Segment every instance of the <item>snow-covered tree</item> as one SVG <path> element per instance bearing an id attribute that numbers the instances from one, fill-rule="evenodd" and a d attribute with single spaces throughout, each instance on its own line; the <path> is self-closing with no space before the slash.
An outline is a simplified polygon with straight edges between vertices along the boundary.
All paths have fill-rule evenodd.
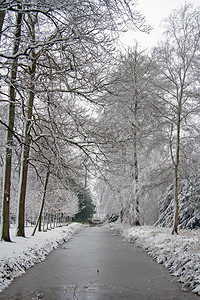
<path id="1" fill-rule="evenodd" d="M 166 128 L 169 138 L 169 143 L 171 154 L 171 158 L 174 165 L 174 187 L 175 213 L 173 229 L 173 233 L 178 233 L 179 193 L 179 181 L 180 177 L 184 177 L 185 172 L 184 167 L 185 155 L 188 156 L 190 154 L 185 152 L 187 142 L 192 143 L 196 138 L 199 133 L 196 129 L 197 127 L 197 114 L 199 111 L 199 79 L 195 76 L 196 72 L 196 67 L 195 62 L 199 56 L 200 42 L 199 30 L 200 18 L 200 12 L 197 8 L 195 11 L 191 5 L 186 4 L 179 10 L 174 10 L 170 16 L 166 21 L 166 29 L 163 42 L 155 49 L 153 55 L 156 60 L 159 71 L 157 77 L 155 77 L 155 87 L 156 85 L 158 103 L 155 103 L 155 106 L 159 112 L 161 117 L 166 120 Z"/>
<path id="2" fill-rule="evenodd" d="M 9 89 L 8 96 L 9 104 L 8 119 L 8 123 L 6 126 L 7 129 L 6 148 L 4 167 L 3 181 L 2 204 L 2 228 L 1 239 L 6 241 L 10 241 L 9 228 L 9 215 L 10 205 L 11 183 L 12 156 L 12 151 L 14 130 L 15 108 L 16 96 L 15 85 L 17 76 L 18 66 L 18 59 L 14 56 L 18 53 L 21 40 L 21 36 L 22 18 L 23 14 L 20 10 L 21 6 L 19 4 L 18 7 L 19 11 L 16 14 L 16 18 L 15 29 L 13 35 L 13 39 L 11 49 L 12 47 L 12 53 L 13 57 L 11 60 L 9 80 Z"/>
<path id="3" fill-rule="evenodd" d="M 0 54 L 4 71 L 2 79 L 8 82 L 6 71 L 10 69 L 10 61 L 13 66 L 10 78 L 10 90 L 13 94 L 10 104 L 10 113 L 12 117 L 8 123 L 1 122 L 8 130 L 8 134 L 16 137 L 22 145 L 22 161 L 20 181 L 19 198 L 18 235 L 24 236 L 24 223 L 25 203 L 29 156 L 32 145 L 32 137 L 34 130 L 33 100 L 38 103 L 39 99 L 38 93 L 44 98 L 49 99 L 49 93 L 54 93 L 54 97 L 59 97 L 59 93 L 70 95 L 71 99 L 77 96 L 80 100 L 95 101 L 94 94 L 98 94 L 105 85 L 105 72 L 107 67 L 106 62 L 113 50 L 114 41 L 119 31 L 126 30 L 127 26 L 137 27 L 141 30 L 148 30 L 143 17 L 131 9 L 128 2 L 123 0 L 114 1 L 87 1 L 83 2 L 75 1 L 51 1 L 25 3 L 17 1 L 3 1 L 0 8 L 1 16 L 1 38 L 3 50 Z M 10 240 L 8 233 L 9 223 L 7 223 L 9 210 L 6 206 L 6 200 L 10 194 L 10 171 L 6 171 L 4 179 L 7 195 L 3 202 L 4 204 L 2 220 L 5 227 L 3 239 Z M 13 132 L 15 106 L 19 103 L 22 109 L 20 118 L 24 124 L 24 131 L 20 128 L 19 132 Z M 13 33 L 12 20 L 15 15 L 17 16 L 16 32 Z M 18 102 L 14 99 L 14 94 L 17 94 Z M 6 148 L 11 151 L 11 144 Z M 11 161 L 6 163 L 11 167 Z M 13 40 L 15 45 L 12 52 Z M 22 141 L 18 136 L 22 135 Z M 7 157 L 11 158 L 11 152 Z M 8 143 L 12 142 L 10 137 Z M 18 77 L 16 72 L 18 67 Z"/>
<path id="4" fill-rule="evenodd" d="M 155 109 L 151 102 L 154 97 L 152 81 L 152 75 L 154 72 L 154 66 L 152 61 L 136 44 L 136 47 L 128 50 L 126 54 L 121 55 L 119 59 L 118 70 L 113 71 L 115 79 L 110 87 L 109 105 L 102 115 L 99 124 L 105 132 L 105 145 L 107 143 L 107 152 L 108 162 L 104 174 L 106 180 L 102 177 L 98 185 L 103 191 L 104 196 L 101 197 L 101 202 L 105 200 L 108 203 L 103 203 L 104 208 L 106 207 L 110 213 L 120 214 L 122 218 L 129 220 L 130 223 L 138 225 L 144 221 L 145 208 L 140 211 L 140 207 L 145 207 L 146 203 L 142 204 L 144 198 L 144 190 L 146 194 L 149 186 L 148 170 L 154 171 L 157 169 L 158 161 L 155 157 L 155 152 L 159 153 L 160 146 L 162 139 L 162 126 L 158 122 L 154 116 Z M 106 185 L 109 181 L 109 186 L 103 188 L 102 185 Z M 156 184 L 159 178 L 154 178 Z"/>

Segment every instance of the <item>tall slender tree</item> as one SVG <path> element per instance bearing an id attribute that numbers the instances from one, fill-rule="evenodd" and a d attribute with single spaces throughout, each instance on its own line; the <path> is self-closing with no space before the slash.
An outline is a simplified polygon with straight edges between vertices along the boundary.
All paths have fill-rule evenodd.
<path id="1" fill-rule="evenodd" d="M 23 135 L 24 137 L 24 141 L 22 147 L 21 161 L 20 174 L 19 197 L 18 219 L 17 236 L 25 236 L 24 228 L 25 218 L 25 202 L 27 182 L 28 172 L 28 162 L 30 150 L 31 137 L 30 135 L 32 120 L 33 109 L 35 93 L 34 90 L 35 84 L 36 62 L 36 56 L 35 51 L 36 50 L 32 49 L 30 56 L 29 76 L 30 76 L 29 83 L 29 93 L 27 105 L 27 111 L 24 122 L 24 131 Z M 37 22 L 37 14 L 27 14 L 27 25 L 31 42 L 33 45 L 35 42 L 35 26 Z"/>
<path id="2" fill-rule="evenodd" d="M 188 126 L 187 121 L 197 108 L 198 106 L 198 94 L 196 91 L 198 84 L 195 74 L 195 61 L 199 55 L 200 43 L 200 37 L 199 33 L 200 29 L 200 12 L 198 8 L 194 10 L 192 6 L 186 3 L 180 10 L 175 10 L 166 21 L 166 26 L 165 39 L 155 50 L 153 54 L 157 61 L 158 67 L 158 77 L 155 78 L 155 89 L 158 91 L 157 96 L 158 102 L 155 106 L 159 112 L 161 117 L 166 119 L 168 128 L 169 144 L 172 160 L 174 167 L 174 190 L 175 210 L 173 230 L 172 233 L 178 233 L 179 199 L 179 187 L 180 175 L 184 177 L 184 170 L 180 170 L 182 158 L 181 154 L 184 147 L 184 143 L 187 139 Z"/>
<path id="3" fill-rule="evenodd" d="M 13 134 L 15 115 L 15 109 L 16 93 L 15 88 L 17 75 L 18 63 L 18 58 L 13 58 L 11 64 L 10 74 L 9 91 L 9 105 L 8 122 L 7 131 L 6 152 L 5 165 L 4 169 L 3 188 L 2 213 L 2 234 L 1 239 L 10 242 L 9 225 L 9 218 L 10 196 L 11 180 L 12 156 Z M 21 11 L 20 12 L 21 7 L 19 4 L 18 7 L 19 11 L 16 14 L 16 21 L 13 45 L 13 56 L 18 52 L 20 44 L 21 36 L 22 19 L 23 15 Z"/>

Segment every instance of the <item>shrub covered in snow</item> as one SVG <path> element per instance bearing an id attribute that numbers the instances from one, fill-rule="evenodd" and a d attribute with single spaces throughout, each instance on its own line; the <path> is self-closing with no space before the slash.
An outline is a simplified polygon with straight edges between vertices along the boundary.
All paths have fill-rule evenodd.
<path id="1" fill-rule="evenodd" d="M 181 183 L 179 199 L 179 228 L 186 229 L 191 229 L 200 228 L 200 175 L 194 179 L 189 181 L 184 179 Z M 158 220 L 155 225 L 159 225 L 165 227 L 172 227 L 174 218 L 174 195 L 173 186 L 171 186 L 163 197 L 160 202 L 160 209 L 159 216 Z"/>

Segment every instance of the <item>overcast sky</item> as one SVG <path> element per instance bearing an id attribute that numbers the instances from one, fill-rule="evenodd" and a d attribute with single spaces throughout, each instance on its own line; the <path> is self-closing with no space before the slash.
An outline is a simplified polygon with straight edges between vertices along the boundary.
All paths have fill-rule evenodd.
<path id="1" fill-rule="evenodd" d="M 171 12 L 173 10 L 180 7 L 180 6 L 185 4 L 186 0 L 138 0 L 137 10 L 138 10 L 146 17 L 147 23 L 151 25 L 154 28 L 149 35 L 141 32 L 131 32 L 125 34 L 121 40 L 125 45 L 129 45 L 134 44 L 134 39 L 137 40 L 142 49 L 146 49 L 155 45 L 162 35 L 162 29 L 160 25 L 161 21 L 168 16 Z M 194 7 L 200 6 L 200 0 L 191 0 L 186 3 L 193 3 Z"/>

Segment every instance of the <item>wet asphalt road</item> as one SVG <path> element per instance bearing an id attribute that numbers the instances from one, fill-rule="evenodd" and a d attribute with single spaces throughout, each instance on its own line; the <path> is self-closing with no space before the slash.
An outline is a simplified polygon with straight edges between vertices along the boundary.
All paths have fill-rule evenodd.
<path id="1" fill-rule="evenodd" d="M 153 261 L 148 255 L 141 250 L 137 248 L 132 244 L 123 241 L 121 237 L 116 235 L 108 229 L 99 227 L 93 227 L 85 229 L 59 248 L 50 254 L 45 261 L 28 270 L 22 277 L 18 278 L 6 289 L 0 295 L 0 299 L 4 299 L 8 300 L 12 299 L 27 300 L 31 299 L 60 300 L 72 299 L 77 300 L 105 300 L 109 299 L 118 300 L 124 299 L 133 300 L 170 300 L 174 299 L 179 300 L 200 300 L 200 298 L 190 292 L 181 291 L 181 284 L 178 284 L 175 278 L 169 275 L 167 269 Z"/>

